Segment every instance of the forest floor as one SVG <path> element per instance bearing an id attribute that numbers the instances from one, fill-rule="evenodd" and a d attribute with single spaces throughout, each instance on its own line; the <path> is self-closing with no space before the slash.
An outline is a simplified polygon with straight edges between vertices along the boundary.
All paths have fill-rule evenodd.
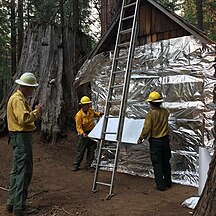
<path id="1" fill-rule="evenodd" d="M 192 210 L 181 205 L 183 201 L 197 194 L 197 188 L 178 184 L 174 184 L 172 188 L 162 192 L 154 189 L 154 179 L 134 176 L 118 173 L 116 175 L 115 186 L 114 190 L 115 194 L 110 200 L 105 200 L 108 193 L 108 187 L 103 186 L 99 187 L 97 193 L 92 193 L 92 186 L 94 174 L 82 168 L 76 172 L 71 171 L 73 161 L 76 154 L 76 148 L 77 138 L 76 134 L 72 132 L 68 133 L 68 137 L 52 145 L 43 142 L 38 134 L 34 132 L 34 171 L 32 181 L 29 190 L 28 202 L 31 207 L 37 208 L 38 212 L 36 215 L 41 216 L 132 216 L 186 216 L 192 214 Z M 0 216 L 8 216 L 13 215 L 5 213 L 9 176 L 12 164 L 12 151 L 10 145 L 7 144 L 7 137 L 0 137 Z M 102 171 L 102 174 L 105 179 L 109 177 L 110 172 Z"/>

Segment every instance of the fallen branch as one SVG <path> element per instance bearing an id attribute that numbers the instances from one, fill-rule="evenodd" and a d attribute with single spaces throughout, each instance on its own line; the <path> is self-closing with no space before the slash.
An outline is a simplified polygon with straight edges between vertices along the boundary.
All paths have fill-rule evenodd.
<path id="1" fill-rule="evenodd" d="M 47 190 L 42 190 L 44 191 L 40 191 L 35 193 L 28 197 L 28 199 L 30 199 L 43 193 L 47 193 L 49 191 Z"/>
<path id="2" fill-rule="evenodd" d="M 67 214 L 71 215 L 71 213 L 66 210 L 62 207 L 62 210 Z"/>
<path id="3" fill-rule="evenodd" d="M 5 191 L 9 191 L 7 188 L 1 187 L 0 188 L 1 189 Z"/>
<path id="4" fill-rule="evenodd" d="M 57 206 L 52 207 L 58 210 L 63 211 L 67 214 L 71 215 L 72 214 L 63 208 L 64 207 L 61 208 Z"/>

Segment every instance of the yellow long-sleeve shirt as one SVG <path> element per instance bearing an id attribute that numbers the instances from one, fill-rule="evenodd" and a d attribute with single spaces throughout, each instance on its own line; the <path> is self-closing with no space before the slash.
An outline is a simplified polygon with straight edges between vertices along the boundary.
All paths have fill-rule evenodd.
<path id="1" fill-rule="evenodd" d="M 88 108 L 90 109 L 88 110 L 87 115 L 81 108 L 78 112 L 75 117 L 77 133 L 78 131 L 79 135 L 81 135 L 86 131 L 91 131 L 94 127 L 95 126 L 94 121 L 94 117 L 100 117 L 101 115 L 101 113 L 99 112 L 95 112 L 92 108 Z"/>
<path id="2" fill-rule="evenodd" d="M 146 139 L 149 134 L 150 134 L 150 137 L 158 138 L 163 137 L 169 134 L 168 123 L 169 112 L 165 109 L 160 107 L 156 107 L 149 111 L 149 112 L 146 117 L 143 129 L 139 138 L 141 139 L 139 140 Z"/>
<path id="3" fill-rule="evenodd" d="M 17 90 L 10 98 L 7 105 L 7 117 L 8 129 L 10 132 L 25 131 L 32 131 L 36 128 L 34 122 L 40 115 L 40 114 L 39 110 L 35 109 L 37 110 L 32 111 L 25 97 L 21 91 L 19 90 Z"/>

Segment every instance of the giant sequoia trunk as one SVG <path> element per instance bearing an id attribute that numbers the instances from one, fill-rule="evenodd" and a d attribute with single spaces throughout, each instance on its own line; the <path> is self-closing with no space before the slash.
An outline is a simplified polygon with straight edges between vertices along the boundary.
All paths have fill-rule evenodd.
<path id="1" fill-rule="evenodd" d="M 215 153 L 209 167 L 208 177 L 206 182 L 205 187 L 202 193 L 199 201 L 194 212 L 193 216 L 215 216 L 216 214 L 216 155 Z"/>
<path id="2" fill-rule="evenodd" d="M 64 29 L 64 46 L 62 43 L 62 33 L 61 29 L 55 26 L 35 26 L 29 29 L 26 35 L 24 45 L 17 72 L 14 77 L 14 80 L 20 77 L 23 72 L 29 71 L 34 73 L 38 79 L 39 85 L 36 89 L 34 94 L 32 97 L 30 102 L 32 106 L 36 103 L 40 102 L 43 106 L 43 110 L 39 125 L 43 135 L 48 139 L 52 139 L 53 142 L 66 126 L 66 118 L 72 125 L 74 116 L 77 111 L 78 102 L 77 93 L 73 85 L 74 80 L 78 67 L 84 61 L 84 57 L 90 51 L 90 46 L 89 39 L 81 32 L 75 33 L 80 35 L 76 39 L 75 48 L 70 41 L 73 41 L 74 32 L 68 29 Z M 6 104 L 9 97 L 18 86 L 14 83 L 10 92 L 6 98 L 3 101 L 0 108 L 0 114 L 1 118 L 0 123 L 5 119 L 6 113 Z M 71 53 L 76 53 L 79 58 L 74 58 Z M 79 64 L 73 59 L 80 59 Z M 62 71 L 64 67 L 66 71 Z M 4 129 L 7 125 L 3 125 Z"/>
<path id="3" fill-rule="evenodd" d="M 15 0 L 11 0 L 11 16 L 10 20 L 11 26 L 11 71 L 13 75 L 16 73 L 16 32 L 15 15 L 15 9 L 16 5 Z"/>
<path id="4" fill-rule="evenodd" d="M 216 214 L 216 151 L 215 151 L 211 162 L 209 166 L 208 177 L 206 181 L 205 186 L 202 193 L 200 198 L 193 215 L 196 216 L 215 216 Z M 213 103 L 216 104 L 216 84 L 214 85 L 213 96 Z M 214 132 L 216 135 L 216 110 L 212 118 L 214 122 Z M 213 66 L 215 70 L 214 77 L 216 77 L 216 58 L 214 59 L 215 63 Z M 214 145 L 215 143 L 216 141 L 214 141 Z"/>

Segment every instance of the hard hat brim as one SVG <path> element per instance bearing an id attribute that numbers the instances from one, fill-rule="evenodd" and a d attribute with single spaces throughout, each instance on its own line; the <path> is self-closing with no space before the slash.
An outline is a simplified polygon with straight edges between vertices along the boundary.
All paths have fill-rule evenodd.
<path id="1" fill-rule="evenodd" d="M 91 104 L 93 102 L 91 101 L 87 102 L 85 102 L 81 103 L 80 101 L 79 105 Z"/>
<path id="2" fill-rule="evenodd" d="M 19 79 L 15 80 L 15 83 L 20 85 L 23 86 L 33 87 L 37 87 L 39 84 L 38 83 L 32 84 L 28 84 Z"/>
<path id="3" fill-rule="evenodd" d="M 159 102 L 157 103 L 162 102 L 163 102 L 163 99 L 151 100 L 149 100 L 147 99 L 148 102 L 152 102 L 156 103 Z"/>

